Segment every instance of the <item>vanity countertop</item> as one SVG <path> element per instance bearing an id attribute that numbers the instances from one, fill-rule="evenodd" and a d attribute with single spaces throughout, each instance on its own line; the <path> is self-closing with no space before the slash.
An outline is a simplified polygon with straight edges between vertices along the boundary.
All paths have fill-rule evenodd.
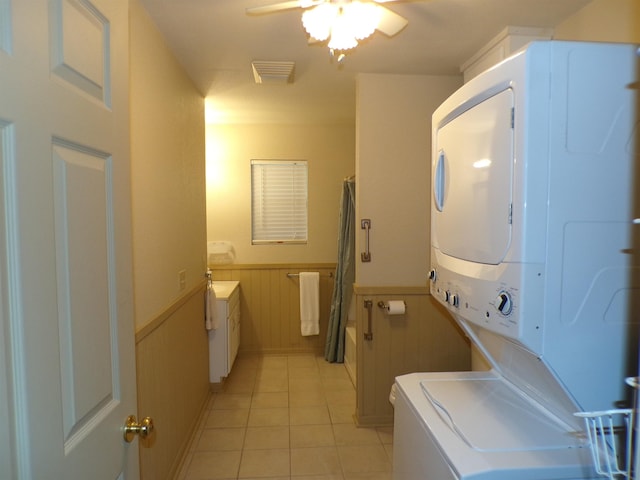
<path id="1" fill-rule="evenodd" d="M 239 281 L 215 281 L 214 279 L 213 284 L 216 296 L 216 300 L 217 299 L 227 300 L 232 293 L 239 284 Z"/>

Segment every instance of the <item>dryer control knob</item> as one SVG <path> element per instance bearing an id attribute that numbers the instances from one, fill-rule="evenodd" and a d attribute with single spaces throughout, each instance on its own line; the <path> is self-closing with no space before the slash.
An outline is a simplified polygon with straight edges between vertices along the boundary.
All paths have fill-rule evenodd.
<path id="1" fill-rule="evenodd" d="M 429 272 L 428 277 L 430 281 L 435 282 L 437 277 L 436 271 L 435 269 L 431 269 Z"/>
<path id="2" fill-rule="evenodd" d="M 459 296 L 456 294 L 451 294 L 449 298 L 449 304 L 454 307 L 456 308 L 459 307 Z"/>
<path id="3" fill-rule="evenodd" d="M 512 312 L 513 306 L 511 297 L 509 293 L 504 291 L 500 292 L 496 299 L 496 307 L 500 313 L 504 315 L 508 315 Z"/>

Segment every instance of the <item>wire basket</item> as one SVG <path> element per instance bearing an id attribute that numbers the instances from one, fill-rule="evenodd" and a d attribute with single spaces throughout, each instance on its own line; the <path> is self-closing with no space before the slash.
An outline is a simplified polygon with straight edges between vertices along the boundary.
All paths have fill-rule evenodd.
<path id="1" fill-rule="evenodd" d="M 636 420 L 634 409 L 619 409 L 591 412 L 579 412 L 574 414 L 584 419 L 590 445 L 593 460 L 597 473 L 611 479 L 632 479 L 634 474 L 633 469 L 634 465 Z M 626 383 L 637 391 L 640 386 L 640 377 L 630 377 L 626 379 Z M 637 401 L 636 394 L 634 396 L 634 405 Z"/>
<path id="2" fill-rule="evenodd" d="M 593 412 L 581 412 L 575 413 L 576 416 L 584 418 L 594 464 L 597 473 L 611 479 L 631 478 L 632 471 L 633 439 L 633 409 L 617 409 L 612 410 Z"/>

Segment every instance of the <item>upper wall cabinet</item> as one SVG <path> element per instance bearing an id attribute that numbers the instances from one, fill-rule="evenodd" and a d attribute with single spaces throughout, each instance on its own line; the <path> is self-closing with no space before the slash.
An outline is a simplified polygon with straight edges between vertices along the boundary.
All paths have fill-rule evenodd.
<path id="1" fill-rule="evenodd" d="M 553 34 L 553 29 L 549 28 L 541 28 L 508 26 L 501 32 L 483 47 L 460 67 L 465 83 L 485 70 L 495 65 L 505 59 L 530 42 L 536 40 L 548 40 L 552 38 Z"/>

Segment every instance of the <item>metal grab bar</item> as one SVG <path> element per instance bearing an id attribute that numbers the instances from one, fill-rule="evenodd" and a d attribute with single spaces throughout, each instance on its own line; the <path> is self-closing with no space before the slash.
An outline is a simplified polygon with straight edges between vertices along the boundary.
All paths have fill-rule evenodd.
<path id="1" fill-rule="evenodd" d="M 292 278 L 299 277 L 299 273 L 288 273 L 285 275 L 289 278 Z M 326 277 L 333 278 L 333 274 L 334 273 L 330 272 L 329 273 L 325 275 L 323 274 L 319 275 L 322 277 Z"/>
<path id="2" fill-rule="evenodd" d="M 368 341 L 369 341 L 373 340 L 372 323 L 372 312 L 373 304 L 372 300 L 364 300 L 364 306 L 368 311 L 367 316 L 368 314 L 368 323 L 367 330 L 364 334 L 364 339 Z"/>
<path id="3" fill-rule="evenodd" d="M 371 226 L 371 219 L 361 219 L 361 228 L 365 230 L 365 251 L 361 253 L 361 262 L 371 262 L 371 255 L 369 245 L 369 233 Z"/>

